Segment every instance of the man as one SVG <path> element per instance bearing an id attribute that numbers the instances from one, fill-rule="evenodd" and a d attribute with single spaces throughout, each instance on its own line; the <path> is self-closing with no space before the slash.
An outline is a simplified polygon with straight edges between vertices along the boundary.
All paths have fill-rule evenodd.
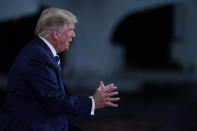
<path id="1" fill-rule="evenodd" d="M 118 105 L 113 103 L 114 101 L 118 101 L 119 97 L 112 97 L 117 95 L 116 87 L 112 84 L 105 86 L 102 81 L 100 83 L 93 96 L 83 97 L 71 96 L 70 97 L 62 80 L 60 63 L 58 53 L 68 50 L 73 37 L 75 37 L 74 29 L 78 19 L 70 12 L 56 8 L 48 8 L 43 11 L 38 21 L 35 32 L 36 38 L 30 42 L 24 47 L 16 58 L 9 72 L 8 78 L 6 103 L 4 109 L 5 114 L 0 117 L 4 120 L 0 122 L 0 130 L 13 131 L 80 131 L 80 129 L 70 124 L 69 119 L 69 115 L 82 116 L 87 117 L 95 114 L 94 113 L 95 109 L 103 108 L 107 106 L 118 107 Z"/>

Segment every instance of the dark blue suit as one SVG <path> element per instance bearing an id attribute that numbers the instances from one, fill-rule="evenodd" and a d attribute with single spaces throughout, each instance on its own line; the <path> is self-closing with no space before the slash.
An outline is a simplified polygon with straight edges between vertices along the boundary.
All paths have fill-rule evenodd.
<path id="1" fill-rule="evenodd" d="M 45 43 L 38 37 L 37 37 L 29 43 L 26 47 L 24 47 L 15 60 L 11 68 L 8 76 L 7 91 L 6 103 L 4 109 L 4 113 L 1 117 L 2 121 L 0 123 L 0 129 L 4 128 L 7 131 L 68 131 L 68 126 L 70 126 L 68 121 L 69 115 L 82 116 L 90 116 L 91 108 L 92 106 L 91 99 L 87 97 L 80 97 L 68 96 L 62 78 L 58 65 L 51 51 Z"/>

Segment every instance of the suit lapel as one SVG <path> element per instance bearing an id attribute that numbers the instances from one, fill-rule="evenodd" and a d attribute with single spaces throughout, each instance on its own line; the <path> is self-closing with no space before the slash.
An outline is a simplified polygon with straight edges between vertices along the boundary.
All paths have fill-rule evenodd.
<path id="1" fill-rule="evenodd" d="M 69 98 L 69 93 L 64 82 L 62 75 L 61 76 L 61 77 L 63 84 L 65 92 L 65 93 Z"/>
<path id="2" fill-rule="evenodd" d="M 37 43 L 41 43 L 40 44 L 48 53 L 57 67 L 58 70 L 57 71 L 59 75 L 63 85 L 64 89 L 66 95 L 69 96 L 69 92 L 68 92 L 66 87 L 62 76 L 62 72 L 60 71 L 57 63 L 54 56 L 53 55 L 50 49 L 45 43 L 43 40 L 41 40 L 37 35 L 35 39 L 39 42 Z"/>

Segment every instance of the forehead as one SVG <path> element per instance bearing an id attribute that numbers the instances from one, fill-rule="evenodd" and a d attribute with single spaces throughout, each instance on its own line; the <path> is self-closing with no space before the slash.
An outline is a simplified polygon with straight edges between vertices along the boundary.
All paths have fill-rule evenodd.
<path id="1" fill-rule="evenodd" d="M 76 24 L 65 24 L 64 29 L 68 30 L 66 29 L 71 30 L 73 29 L 74 31 L 75 25 Z"/>

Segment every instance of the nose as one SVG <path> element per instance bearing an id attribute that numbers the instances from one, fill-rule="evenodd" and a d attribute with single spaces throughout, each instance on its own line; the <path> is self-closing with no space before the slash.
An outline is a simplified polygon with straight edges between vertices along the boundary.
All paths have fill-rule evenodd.
<path id="1" fill-rule="evenodd" d="M 72 37 L 75 37 L 75 32 L 73 30 Z"/>

